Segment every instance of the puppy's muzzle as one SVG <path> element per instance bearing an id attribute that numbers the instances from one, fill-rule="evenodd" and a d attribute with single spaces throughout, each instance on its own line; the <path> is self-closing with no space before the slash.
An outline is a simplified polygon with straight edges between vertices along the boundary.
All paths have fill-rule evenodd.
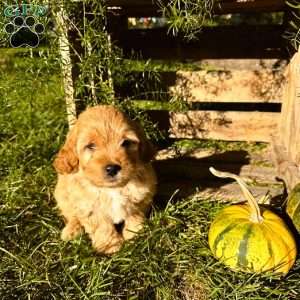
<path id="1" fill-rule="evenodd" d="M 121 169 L 121 166 L 116 164 L 110 164 L 106 166 L 105 169 L 106 174 L 110 177 L 114 177 L 118 174 Z"/>

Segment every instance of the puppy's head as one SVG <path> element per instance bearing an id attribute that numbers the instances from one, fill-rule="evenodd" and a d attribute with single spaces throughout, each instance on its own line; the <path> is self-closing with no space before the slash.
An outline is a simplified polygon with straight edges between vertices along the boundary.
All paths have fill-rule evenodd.
<path id="1" fill-rule="evenodd" d="M 130 120 L 121 112 L 111 106 L 95 106 L 84 111 L 79 117 L 73 128 L 68 134 L 65 143 L 59 152 L 54 162 L 54 166 L 57 172 L 61 174 L 75 173 L 79 170 L 95 185 L 101 187 L 116 187 L 125 185 L 133 175 L 137 173 L 140 166 L 148 162 L 154 157 L 155 153 L 154 149 L 150 142 L 147 140 L 143 131 L 138 124 Z"/>

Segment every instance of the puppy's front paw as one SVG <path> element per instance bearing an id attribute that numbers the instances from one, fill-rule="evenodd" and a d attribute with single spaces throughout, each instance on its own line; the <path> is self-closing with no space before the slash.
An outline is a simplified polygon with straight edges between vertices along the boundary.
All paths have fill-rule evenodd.
<path id="1" fill-rule="evenodd" d="M 123 231 L 123 238 L 126 240 L 134 238 L 137 233 L 143 228 L 144 217 L 142 216 L 131 216 L 125 220 L 125 225 Z"/>
<path id="2" fill-rule="evenodd" d="M 64 241 L 68 241 L 73 239 L 81 233 L 81 227 L 82 226 L 78 225 L 67 224 L 63 229 L 61 233 L 61 239 Z"/>
<path id="3" fill-rule="evenodd" d="M 97 239 L 93 239 L 93 245 L 97 252 L 109 255 L 113 254 L 119 251 L 124 241 L 122 237 L 121 236 L 116 234 L 117 235 L 112 236 L 108 238 L 104 238 L 102 237 Z"/>
<path id="4" fill-rule="evenodd" d="M 102 252 L 105 254 L 110 255 L 111 255 L 119 251 L 122 245 L 122 242 L 120 241 L 121 242 L 115 245 L 109 246 L 101 251 Z"/>

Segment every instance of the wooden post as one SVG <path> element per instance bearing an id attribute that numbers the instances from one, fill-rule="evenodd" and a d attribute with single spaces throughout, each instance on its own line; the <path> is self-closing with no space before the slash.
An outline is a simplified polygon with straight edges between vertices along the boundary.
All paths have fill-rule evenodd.
<path id="1" fill-rule="evenodd" d="M 288 91 L 289 95 L 288 96 L 291 102 L 290 107 L 291 112 L 289 112 L 291 120 L 289 120 L 290 126 L 290 132 L 289 143 L 287 146 L 288 153 L 291 160 L 295 162 L 300 167 L 300 46 L 298 52 L 294 56 L 290 64 L 288 72 L 289 72 L 289 87 Z M 282 123 L 285 121 L 282 119 Z M 281 117 L 284 118 L 284 115 Z"/>
<path id="2" fill-rule="evenodd" d="M 277 169 L 279 177 L 283 179 L 285 182 L 289 191 L 300 181 L 300 47 L 293 57 L 288 67 L 287 74 L 287 83 L 282 106 L 282 110 L 278 128 L 278 134 L 273 137 L 273 149 L 274 159 Z"/>

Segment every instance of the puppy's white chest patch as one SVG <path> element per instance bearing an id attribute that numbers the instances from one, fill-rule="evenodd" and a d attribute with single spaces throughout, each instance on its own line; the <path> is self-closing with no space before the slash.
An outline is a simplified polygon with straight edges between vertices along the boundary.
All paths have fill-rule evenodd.
<path id="1" fill-rule="evenodd" d="M 126 206 L 127 198 L 123 195 L 117 190 L 110 190 L 109 193 L 111 204 L 111 217 L 113 221 L 114 224 L 118 224 L 125 220 L 126 218 L 127 213 L 125 208 Z"/>

